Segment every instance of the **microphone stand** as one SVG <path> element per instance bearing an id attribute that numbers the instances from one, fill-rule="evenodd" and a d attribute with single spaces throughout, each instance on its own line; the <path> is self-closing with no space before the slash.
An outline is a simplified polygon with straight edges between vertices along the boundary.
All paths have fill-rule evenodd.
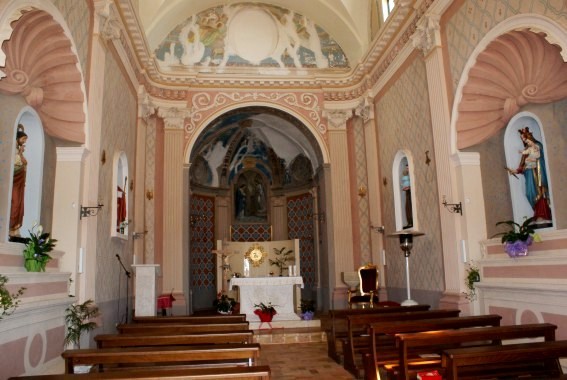
<path id="1" fill-rule="evenodd" d="M 124 271 L 128 279 L 127 278 L 126 287 L 126 314 L 126 323 L 128 323 L 129 315 L 129 280 L 131 276 L 131 272 L 127 270 L 120 258 L 119 254 L 116 254 L 116 256 L 120 265 Z"/>

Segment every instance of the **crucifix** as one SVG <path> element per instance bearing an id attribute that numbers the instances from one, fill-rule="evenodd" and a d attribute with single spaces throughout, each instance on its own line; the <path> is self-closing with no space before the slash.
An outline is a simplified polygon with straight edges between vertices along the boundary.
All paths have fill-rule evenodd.
<path id="1" fill-rule="evenodd" d="M 223 293 L 227 291 L 228 286 L 228 282 L 230 279 L 230 273 L 231 269 L 229 259 L 233 255 L 238 253 L 237 251 L 233 251 L 226 249 L 220 249 L 218 250 L 212 250 L 212 253 L 219 255 L 222 261 L 221 267 L 223 270 L 223 274 L 222 289 Z"/>

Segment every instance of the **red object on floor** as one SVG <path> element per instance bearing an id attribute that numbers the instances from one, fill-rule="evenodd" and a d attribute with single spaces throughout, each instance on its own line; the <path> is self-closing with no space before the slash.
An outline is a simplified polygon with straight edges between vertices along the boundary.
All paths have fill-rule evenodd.
<path id="1" fill-rule="evenodd" d="M 436 370 L 433 371 L 421 372 L 420 371 L 417 375 L 417 379 L 420 380 L 442 380 L 442 378 L 438 371 Z"/>
<path id="2" fill-rule="evenodd" d="M 162 315 L 166 315 L 166 309 L 168 309 L 172 308 L 172 304 L 175 299 L 172 294 L 168 294 L 166 295 L 162 295 L 158 296 L 157 301 L 157 308 L 162 310 Z"/>

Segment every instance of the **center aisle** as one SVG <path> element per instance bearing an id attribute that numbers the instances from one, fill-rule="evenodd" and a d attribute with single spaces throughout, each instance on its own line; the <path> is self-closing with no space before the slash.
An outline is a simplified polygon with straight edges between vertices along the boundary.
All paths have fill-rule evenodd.
<path id="1" fill-rule="evenodd" d="M 321 343 L 276 344 L 262 344 L 261 349 L 259 364 L 264 365 L 269 365 L 271 370 L 271 379 L 281 380 L 302 379 L 318 379 L 351 380 L 355 378 L 341 366 L 327 356 L 327 342 Z"/>

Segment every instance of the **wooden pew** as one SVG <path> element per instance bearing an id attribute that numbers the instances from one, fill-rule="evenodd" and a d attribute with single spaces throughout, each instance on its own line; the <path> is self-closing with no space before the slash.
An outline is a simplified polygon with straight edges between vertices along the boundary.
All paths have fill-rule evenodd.
<path id="1" fill-rule="evenodd" d="M 165 369 L 161 368 L 127 369 L 116 372 L 110 372 L 79 374 L 45 375 L 14 377 L 8 380 L 58 380 L 120 379 L 164 379 L 173 378 L 177 379 L 200 380 L 236 379 L 243 380 L 269 380 L 271 372 L 269 366 L 236 366 L 238 367 L 184 368 L 169 368 Z"/>
<path id="2" fill-rule="evenodd" d="M 477 327 L 495 327 L 499 326 L 502 317 L 500 315 L 490 314 L 488 315 L 455 317 L 402 321 L 398 321 L 382 323 L 374 323 L 369 326 L 369 343 L 367 348 L 359 351 L 359 358 L 363 363 L 365 371 L 365 378 L 373 379 L 379 366 L 387 364 L 399 359 L 399 353 L 395 343 L 395 338 L 396 334 L 416 332 L 420 332 Z"/>
<path id="3" fill-rule="evenodd" d="M 531 324 L 493 327 L 482 327 L 432 331 L 417 333 L 396 334 L 396 344 L 399 354 L 398 360 L 386 365 L 388 373 L 388 378 L 406 379 L 415 378 L 418 371 L 436 369 L 441 371 L 441 353 L 448 348 L 457 348 L 465 343 L 469 346 L 476 345 L 499 345 L 505 340 L 511 340 L 531 338 L 542 338 L 546 341 L 554 341 L 557 326 L 549 323 Z M 371 374 L 372 370 L 365 367 L 365 372 Z M 421 359 L 423 355 L 427 355 L 427 359 Z M 366 378 L 373 379 L 372 375 Z M 434 359 L 431 355 L 439 357 Z M 410 363 L 412 367 L 410 374 Z"/>
<path id="4" fill-rule="evenodd" d="M 168 323 L 164 324 L 152 323 L 146 324 L 140 323 L 124 324 L 116 326 L 119 333 L 155 335 L 168 335 L 191 334 L 202 332 L 220 332 L 249 330 L 249 322 L 233 322 L 231 323 L 197 324 L 176 324 Z"/>
<path id="5" fill-rule="evenodd" d="M 488 374 L 493 375 L 520 377 L 529 375 L 533 378 L 544 379 L 565 378 L 558 360 L 567 356 L 567 340 L 558 341 L 515 344 L 497 346 L 482 346 L 445 350 L 442 355 L 442 365 L 446 379 L 450 380 L 477 379 Z"/>
<path id="6" fill-rule="evenodd" d="M 124 348 L 89 349 L 66 350 L 61 354 L 65 361 L 66 373 L 74 373 L 74 365 L 99 365 L 99 368 L 105 368 L 104 365 L 119 365 L 127 367 L 144 364 L 149 365 L 164 364 L 187 364 L 191 363 L 198 364 L 214 364 L 231 363 L 235 361 L 246 361 L 249 367 L 259 359 L 260 345 L 256 343 L 250 344 L 228 344 L 185 346 L 134 347 Z"/>
<path id="7" fill-rule="evenodd" d="M 428 305 L 414 305 L 412 306 L 380 306 L 372 308 L 358 309 L 341 309 L 329 310 L 330 324 L 330 329 L 326 330 L 328 350 L 328 356 L 340 364 L 343 353 L 342 350 L 342 339 L 347 338 L 348 331 L 347 316 L 350 315 L 377 314 L 382 314 L 419 311 L 427 311 L 431 307 Z M 367 332 L 364 328 L 361 332 Z"/>
<path id="8" fill-rule="evenodd" d="M 230 315 L 222 315 L 200 316 L 151 316 L 134 316 L 131 320 L 135 323 L 158 323 L 162 324 L 166 323 L 183 324 L 185 323 L 190 324 L 207 324 L 218 323 L 241 322 L 246 322 L 246 314 L 232 314 Z"/>
<path id="9" fill-rule="evenodd" d="M 344 368 L 358 378 L 361 374 L 363 367 L 362 358 L 359 354 L 370 351 L 370 341 L 368 333 L 361 335 L 359 330 L 365 330 L 373 323 L 384 323 L 396 321 L 406 321 L 437 318 L 459 317 L 460 310 L 454 309 L 441 309 L 439 310 L 418 311 L 410 312 L 375 314 L 348 315 L 347 320 L 348 328 L 347 337 L 342 339 L 343 353 L 344 358 L 343 363 Z"/>
<path id="10" fill-rule="evenodd" d="M 131 334 L 105 334 L 97 335 L 94 339 L 97 344 L 97 348 L 130 347 L 155 346 L 169 346 L 184 345 L 207 344 L 238 343 L 252 343 L 254 334 L 252 330 L 243 330 L 241 331 L 215 332 L 207 332 L 191 334 L 167 335 L 153 335 Z"/>

